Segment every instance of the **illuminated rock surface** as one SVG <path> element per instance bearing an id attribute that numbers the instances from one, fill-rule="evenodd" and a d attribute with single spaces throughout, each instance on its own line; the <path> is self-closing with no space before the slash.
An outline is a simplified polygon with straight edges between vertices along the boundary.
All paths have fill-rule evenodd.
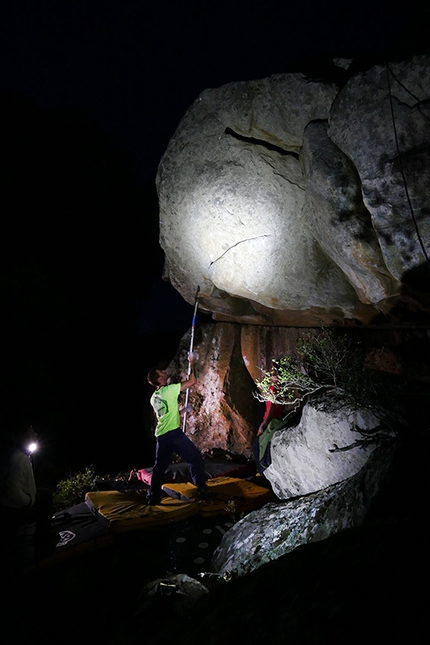
<path id="1" fill-rule="evenodd" d="M 262 413 L 262 407 L 253 396 L 255 386 L 243 360 L 241 348 L 241 326 L 227 323 L 210 323 L 198 326 L 196 332 L 195 347 L 197 358 L 195 365 L 198 381 L 192 389 L 189 399 L 189 410 L 186 423 L 186 433 L 204 454 L 218 448 L 238 455 L 251 456 L 251 446 L 255 433 L 256 424 Z M 175 358 L 168 368 L 168 372 L 176 379 L 184 380 L 188 369 L 187 357 L 190 344 L 190 337 L 188 333 L 183 338 Z"/>
<path id="2" fill-rule="evenodd" d="M 218 320 L 233 320 L 243 323 L 305 326 L 328 322 L 370 322 L 380 313 L 400 315 L 405 299 L 420 302 L 419 275 L 426 261 L 418 235 L 427 246 L 430 238 L 430 220 L 427 207 L 429 130 L 427 125 L 430 90 L 430 56 L 420 56 L 406 62 L 374 67 L 351 77 L 342 87 L 297 73 L 283 74 L 260 80 L 233 83 L 204 91 L 186 112 L 160 163 L 157 178 L 160 208 L 160 241 L 166 257 L 166 275 L 188 303 L 193 301 L 196 285 L 201 286 L 201 305 Z M 399 135 L 400 161 L 396 145 L 395 131 Z M 417 233 L 410 205 L 419 227 Z"/>
<path id="3" fill-rule="evenodd" d="M 265 477 L 271 482 L 273 490 L 280 499 L 288 499 L 309 494 L 323 489 L 354 476 L 364 467 L 374 451 L 380 446 L 394 438 L 394 434 L 384 425 L 375 413 L 365 409 L 353 409 L 342 401 L 331 394 L 311 399 L 304 407 L 302 415 L 298 425 L 275 432 L 271 442 L 271 463 L 264 472 Z"/>
<path id="4" fill-rule="evenodd" d="M 312 494 L 301 496 L 279 504 L 268 504 L 262 509 L 251 513 L 237 523 L 225 535 L 212 560 L 212 569 L 219 573 L 234 572 L 238 575 L 243 575 L 270 561 L 278 558 L 301 545 L 326 539 L 342 530 L 361 525 L 369 509 L 372 499 L 378 491 L 381 479 L 391 462 L 392 451 L 378 450 L 373 455 L 356 475 L 339 483 Z"/>
<path id="5" fill-rule="evenodd" d="M 194 344 L 197 357 L 195 364 L 198 382 L 191 390 L 186 432 L 203 453 L 219 448 L 249 459 L 252 453 L 252 443 L 264 412 L 264 404 L 258 402 L 252 394 L 256 391 L 255 380 L 261 377 L 262 371 L 270 369 L 272 359 L 287 355 L 295 356 L 297 341 L 309 330 L 297 328 L 250 325 L 222 322 L 202 322 L 198 315 Z M 382 372 L 394 374 L 399 378 L 409 378 L 413 391 L 419 392 L 430 377 L 426 361 L 430 341 L 424 329 L 402 333 L 397 330 L 372 330 L 368 339 L 375 356 L 372 363 Z M 307 480 L 306 488 L 300 488 L 302 494 L 314 491 L 317 480 L 324 485 L 329 485 L 355 473 L 350 469 L 346 474 L 343 467 L 344 453 L 329 453 L 329 447 L 335 442 L 339 447 L 356 438 L 349 425 L 343 436 L 342 423 L 337 428 L 341 435 L 322 428 L 323 424 L 334 421 L 322 412 L 320 421 L 314 420 L 314 426 L 302 434 L 300 429 L 296 431 L 298 443 L 320 446 L 320 441 L 327 439 L 327 450 L 323 456 L 339 465 L 339 470 L 333 475 L 334 479 L 327 479 L 329 470 L 333 473 L 333 463 L 328 471 L 323 459 L 313 464 L 314 474 L 310 479 L 293 473 L 300 468 L 300 460 L 305 454 L 294 459 L 293 466 L 289 462 L 291 476 L 301 481 Z M 187 357 L 190 344 L 190 331 L 183 337 L 175 357 L 168 367 L 168 371 L 175 380 L 185 380 L 188 367 Z M 352 454 L 361 457 L 362 451 L 350 451 L 348 463 Z M 413 383 L 417 373 L 425 381 Z M 274 481 L 280 474 L 277 470 L 273 472 Z M 318 463 L 323 468 L 319 472 Z M 360 339 L 364 339 L 360 330 Z"/>

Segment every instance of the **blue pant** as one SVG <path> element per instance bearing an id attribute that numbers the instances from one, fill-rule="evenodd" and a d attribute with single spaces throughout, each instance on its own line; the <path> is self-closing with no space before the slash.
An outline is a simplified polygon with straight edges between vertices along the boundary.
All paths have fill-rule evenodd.
<path id="1" fill-rule="evenodd" d="M 173 453 L 177 454 L 190 465 L 190 472 L 192 481 L 200 490 L 206 487 L 207 476 L 205 472 L 203 457 L 198 449 L 179 427 L 160 436 L 156 437 L 156 447 L 155 462 L 152 473 L 151 481 L 151 485 L 148 497 L 150 501 L 155 502 L 159 500 L 161 488 L 164 479 L 164 475 L 169 465 Z"/>

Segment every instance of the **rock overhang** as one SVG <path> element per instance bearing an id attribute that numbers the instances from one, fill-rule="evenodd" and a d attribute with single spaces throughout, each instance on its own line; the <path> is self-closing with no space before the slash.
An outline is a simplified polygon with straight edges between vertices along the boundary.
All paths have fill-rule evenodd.
<path id="1" fill-rule="evenodd" d="M 406 62 L 376 67 L 352 77 L 341 90 L 336 84 L 312 79 L 302 74 L 282 74 L 256 81 L 233 83 L 203 92 L 187 112 L 171 140 L 158 169 L 157 184 L 160 206 L 160 242 L 165 254 L 165 276 L 188 302 L 192 303 L 197 283 L 200 287 L 200 306 L 217 320 L 269 325 L 302 326 L 368 324 L 402 309 L 402 303 L 420 298 L 403 278 L 425 265 L 425 256 L 413 229 L 413 220 L 404 191 L 404 181 L 395 164 L 396 150 L 393 144 L 392 103 L 398 106 L 394 122 L 402 132 L 401 140 L 407 158 L 427 150 L 427 132 L 422 124 L 430 89 L 429 56 L 421 56 Z M 412 176 L 409 180 L 424 242 L 429 242 L 430 220 L 425 205 L 426 181 Z M 407 108 L 402 107 L 408 85 Z M 366 120 L 366 106 L 372 118 Z"/>

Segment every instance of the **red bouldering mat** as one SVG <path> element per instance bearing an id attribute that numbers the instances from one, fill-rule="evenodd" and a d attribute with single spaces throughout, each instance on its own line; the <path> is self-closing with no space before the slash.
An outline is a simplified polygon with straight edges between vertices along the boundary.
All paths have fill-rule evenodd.
<path id="1" fill-rule="evenodd" d="M 249 477 L 255 474 L 255 467 L 253 462 L 249 463 L 239 463 L 228 460 L 216 460 L 209 459 L 204 461 L 206 474 L 209 479 L 217 477 L 228 476 L 230 477 L 241 478 Z M 181 462 L 182 463 L 171 464 L 164 475 L 164 483 L 172 483 L 187 482 L 191 481 L 190 474 L 190 470 L 188 464 Z M 143 482 L 149 486 L 151 483 L 152 471 L 152 467 L 135 470 L 130 473 L 130 479 L 135 475 L 139 481 Z"/>

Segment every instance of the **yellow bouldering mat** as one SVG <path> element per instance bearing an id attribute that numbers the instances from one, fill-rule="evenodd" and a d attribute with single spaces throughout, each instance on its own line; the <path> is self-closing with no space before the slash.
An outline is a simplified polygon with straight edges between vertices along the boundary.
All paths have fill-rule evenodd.
<path id="1" fill-rule="evenodd" d="M 162 488 L 167 497 L 163 498 L 159 505 L 150 506 L 146 505 L 146 491 L 104 491 L 90 492 L 86 494 L 85 502 L 92 512 L 114 532 L 153 528 L 179 521 L 198 515 L 205 517 L 209 516 L 239 514 L 260 508 L 266 503 L 276 500 L 272 490 L 240 478 L 218 477 L 207 481 L 209 489 L 213 496 L 207 499 L 200 499 L 197 488 L 190 482 L 164 484 Z"/>
<path id="2" fill-rule="evenodd" d="M 185 504 L 190 504 L 198 507 L 198 515 L 207 516 L 246 512 L 260 508 L 266 503 L 277 500 L 271 490 L 244 479 L 227 477 L 218 477 L 207 481 L 208 488 L 212 496 L 206 499 L 200 499 L 197 488 L 191 483 L 169 483 L 162 486 L 163 491 L 172 498 L 180 500 Z"/>
<path id="3" fill-rule="evenodd" d="M 139 529 L 149 529 L 188 518 L 199 513 L 196 505 L 168 497 L 162 500 L 161 505 L 150 506 L 146 505 L 146 491 L 100 491 L 100 492 L 87 492 L 85 499 L 87 505 L 98 517 L 99 521 L 105 522 L 113 531 L 118 532 Z"/>

